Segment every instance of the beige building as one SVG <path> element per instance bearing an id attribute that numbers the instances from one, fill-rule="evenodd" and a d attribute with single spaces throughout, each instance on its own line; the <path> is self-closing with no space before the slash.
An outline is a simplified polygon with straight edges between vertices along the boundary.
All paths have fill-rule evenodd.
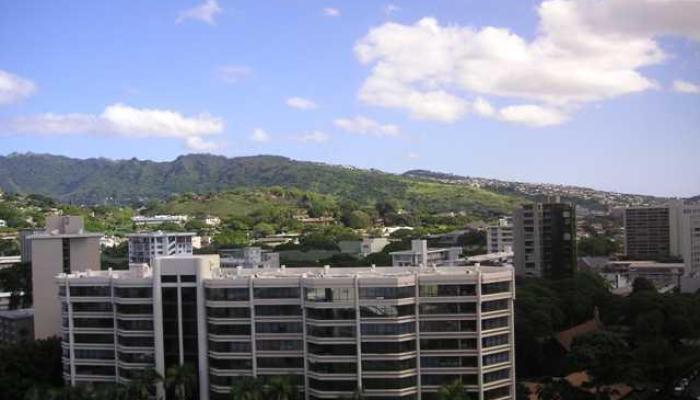
<path id="1" fill-rule="evenodd" d="M 41 339 L 61 335 L 61 313 L 60 304 L 56 301 L 58 294 L 58 289 L 55 280 L 57 274 L 100 269 L 100 242 L 101 234 L 84 232 L 82 217 L 74 216 L 49 216 L 46 221 L 46 231 L 30 235 L 32 256 L 32 278 L 34 314 L 34 339 Z"/>

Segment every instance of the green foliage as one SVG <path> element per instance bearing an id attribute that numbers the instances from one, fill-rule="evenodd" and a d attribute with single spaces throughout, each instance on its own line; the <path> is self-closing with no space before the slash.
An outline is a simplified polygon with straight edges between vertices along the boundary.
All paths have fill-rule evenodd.
<path id="1" fill-rule="evenodd" d="M 225 229 L 218 233 L 214 236 L 213 240 L 215 244 L 218 248 L 236 248 L 248 246 L 249 240 L 247 236 L 247 232 L 243 231 L 237 231 Z"/>
<path id="2" fill-rule="evenodd" d="M 10 297 L 8 307 L 10 309 L 26 308 L 31 307 L 32 303 L 31 263 L 19 263 L 6 268 L 0 269 L 0 291 L 10 292 Z"/>
<path id="3" fill-rule="evenodd" d="M 348 213 L 343 217 L 343 221 L 345 225 L 351 228 L 358 229 L 362 229 L 370 227 L 372 223 L 371 217 L 366 213 L 360 210 L 355 210 Z"/>
<path id="4" fill-rule="evenodd" d="M 22 399 L 27 391 L 34 387 L 43 388 L 59 388 L 63 386 L 60 338 L 50 338 L 52 339 L 34 341 L 13 345 L 0 345 L 0 396 L 7 399 Z"/>
<path id="5" fill-rule="evenodd" d="M 437 396 L 439 400 L 470 400 L 471 398 L 463 384 L 458 380 L 452 382 L 444 385 L 439 388 Z"/>
<path id="6" fill-rule="evenodd" d="M 12 239 L 0 239 L 0 256 L 13 256 L 20 255 L 19 241 Z"/>
<path id="7" fill-rule="evenodd" d="M 196 373 L 192 366 L 188 364 L 183 365 L 174 365 L 168 368 L 166 372 L 164 381 L 166 390 L 173 395 L 176 400 L 184 400 L 191 399 L 196 385 Z"/>
<path id="8" fill-rule="evenodd" d="M 637 277 L 633 282 L 633 292 L 648 291 L 656 291 L 656 289 L 653 283 L 649 280 L 643 277 Z"/>
<path id="9" fill-rule="evenodd" d="M 578 247 L 577 251 L 579 256 L 608 256 L 616 254 L 620 249 L 619 243 L 608 237 L 596 235 L 593 235 L 588 237 L 579 239 L 578 242 Z"/>

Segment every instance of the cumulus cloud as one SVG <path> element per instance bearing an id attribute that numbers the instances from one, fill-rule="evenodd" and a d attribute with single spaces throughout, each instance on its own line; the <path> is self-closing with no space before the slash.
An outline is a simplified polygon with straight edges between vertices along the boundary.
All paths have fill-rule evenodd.
<path id="1" fill-rule="evenodd" d="M 194 151 L 212 151 L 218 144 L 205 140 L 204 137 L 219 134 L 223 131 L 224 125 L 223 120 L 205 113 L 187 117 L 174 111 L 158 109 L 141 109 L 118 103 L 106 107 L 101 114 L 59 114 L 49 113 L 15 118 L 8 123 L 8 130 L 17 133 L 54 135 L 69 134 L 93 134 L 143 138 L 147 137 L 174 138 L 182 140 L 187 148 Z"/>
<path id="2" fill-rule="evenodd" d="M 315 102 L 309 99 L 298 97 L 292 97 L 287 99 L 286 100 L 286 104 L 290 107 L 301 110 L 309 110 L 317 108 L 319 106 Z"/>
<path id="3" fill-rule="evenodd" d="M 390 136 L 395 137 L 400 135 L 400 129 L 398 126 L 391 124 L 382 124 L 372 119 L 362 116 L 357 116 L 353 118 L 340 118 L 334 120 L 334 125 L 339 128 L 348 132 L 376 136 Z"/>
<path id="4" fill-rule="evenodd" d="M 323 13 L 325 16 L 332 17 L 339 17 L 341 14 L 340 9 L 328 7 L 323 9 Z"/>
<path id="5" fill-rule="evenodd" d="M 394 4 L 389 3 L 385 5 L 382 10 L 385 15 L 385 16 L 389 17 L 393 14 L 401 10 L 401 8 Z"/>
<path id="6" fill-rule="evenodd" d="M 371 72 L 359 90 L 359 99 L 368 104 L 407 110 L 413 117 L 453 123 L 471 112 L 486 116 L 496 115 L 496 111 L 485 105 L 486 99 L 477 100 L 479 96 L 493 96 L 516 102 L 524 100 L 545 108 L 547 112 L 514 105 L 517 115 L 548 115 L 547 121 L 565 122 L 565 114 L 579 105 L 643 91 L 658 87 L 657 83 L 640 72 L 643 67 L 660 63 L 668 58 L 657 42 L 658 37 L 673 35 L 700 40 L 700 1 L 642 0 L 545 0 L 538 7 L 539 24 L 536 36 L 529 40 L 503 28 L 489 26 L 478 29 L 456 25 L 442 25 L 434 18 L 424 18 L 411 25 L 389 22 L 370 30 L 355 46 L 356 57 L 361 63 L 371 66 Z M 513 118 L 513 108 L 498 111 L 498 117 L 527 121 L 532 118 Z"/>
<path id="7" fill-rule="evenodd" d="M 700 85 L 692 83 L 687 81 L 679 80 L 675 80 L 672 85 L 672 89 L 677 92 L 681 93 L 696 94 L 700 94 Z"/>
<path id="8" fill-rule="evenodd" d="M 247 78 L 253 74 L 253 70 L 249 66 L 241 65 L 224 65 L 216 67 L 216 77 L 223 82 L 231 84 L 237 83 Z"/>
<path id="9" fill-rule="evenodd" d="M 190 19 L 200 21 L 212 25 L 216 25 L 215 17 L 222 12 L 222 8 L 218 4 L 217 0 L 206 0 L 205 2 L 199 5 L 181 12 L 176 20 L 178 24 Z"/>
<path id="10" fill-rule="evenodd" d="M 0 105 L 15 103 L 31 96 L 36 90 L 36 84 L 29 80 L 0 69 Z"/>
<path id="11" fill-rule="evenodd" d="M 325 143 L 330 139 L 329 135 L 321 131 L 315 131 L 300 135 L 297 139 L 302 142 L 307 143 Z"/>
<path id="12" fill-rule="evenodd" d="M 267 142 L 269 142 L 271 138 L 269 134 L 264 130 L 261 128 L 258 128 L 254 129 L 252 134 L 250 138 L 253 141 L 262 143 Z"/>
<path id="13" fill-rule="evenodd" d="M 566 120 L 566 116 L 561 112 L 556 109 L 543 107 L 536 105 L 515 105 L 502 108 L 498 113 L 498 118 L 504 121 L 523 124 L 536 127 L 541 127 L 561 124 Z"/>

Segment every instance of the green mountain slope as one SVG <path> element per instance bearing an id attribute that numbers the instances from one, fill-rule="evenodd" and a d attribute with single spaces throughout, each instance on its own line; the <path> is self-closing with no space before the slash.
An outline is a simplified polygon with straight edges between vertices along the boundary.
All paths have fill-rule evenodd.
<path id="1" fill-rule="evenodd" d="M 31 154 L 12 154 L 0 159 L 0 188 L 6 192 L 43 194 L 66 202 L 93 204 L 107 201 L 119 203 L 141 202 L 150 199 L 163 199 L 186 192 L 203 193 L 218 192 L 238 188 L 272 187 L 276 186 L 299 189 L 334 196 L 343 201 L 352 201 L 362 205 L 371 205 L 383 201 L 396 202 L 398 207 L 413 212 L 435 213 L 459 212 L 476 217 L 489 217 L 510 211 L 521 199 L 465 185 L 456 185 L 390 174 L 374 170 L 363 170 L 310 162 L 297 161 L 277 156 L 260 156 L 231 158 L 209 155 L 186 155 L 169 162 L 158 162 L 137 160 L 75 159 L 60 156 Z"/>

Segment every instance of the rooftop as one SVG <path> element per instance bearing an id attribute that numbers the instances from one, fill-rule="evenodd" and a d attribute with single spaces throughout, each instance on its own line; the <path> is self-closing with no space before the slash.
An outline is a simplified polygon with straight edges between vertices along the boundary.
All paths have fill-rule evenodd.
<path id="1" fill-rule="evenodd" d="M 23 309 L 9 310 L 0 311 L 0 318 L 11 319 L 15 320 L 16 319 L 32 318 L 34 313 L 32 308 L 27 309 Z"/>
<path id="2" fill-rule="evenodd" d="M 150 232 L 139 232 L 125 235 L 128 237 L 152 237 L 175 236 L 187 236 L 191 237 L 197 234 L 193 232 L 175 232 L 153 231 Z"/>

